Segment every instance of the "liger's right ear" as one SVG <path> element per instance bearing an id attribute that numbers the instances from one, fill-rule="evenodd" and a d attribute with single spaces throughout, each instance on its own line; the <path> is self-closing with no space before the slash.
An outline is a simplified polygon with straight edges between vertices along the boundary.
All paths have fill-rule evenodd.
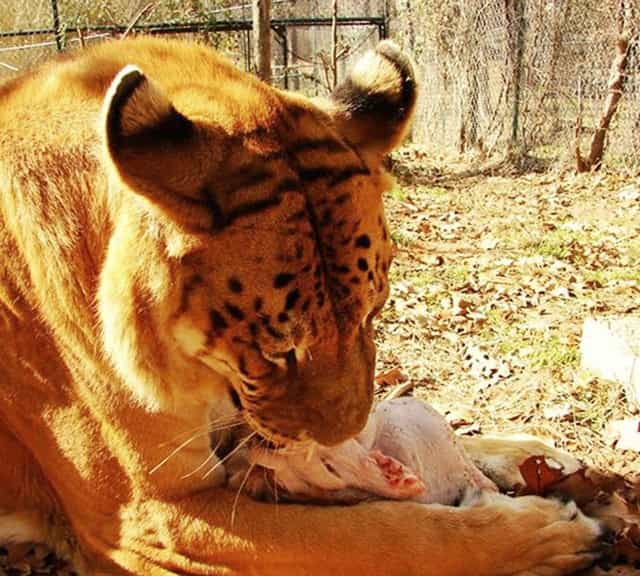
<path id="1" fill-rule="evenodd" d="M 176 110 L 162 89 L 134 66 L 127 66 L 115 77 L 105 97 L 103 108 L 104 139 L 109 157 L 119 177 L 130 190 L 145 197 L 161 210 L 182 225 L 194 230 L 208 230 L 212 228 L 213 216 L 201 194 L 205 176 L 198 161 L 199 143 L 196 127 L 190 120 Z"/>
<path id="2" fill-rule="evenodd" d="M 379 43 L 375 49 L 366 53 L 355 65 L 345 80 L 335 88 L 331 96 L 329 113 L 333 118 L 337 128 L 347 141 L 362 153 L 376 160 L 380 160 L 401 142 L 410 124 L 417 97 L 417 85 L 413 66 L 408 56 L 403 53 L 395 43 L 386 40 Z"/>

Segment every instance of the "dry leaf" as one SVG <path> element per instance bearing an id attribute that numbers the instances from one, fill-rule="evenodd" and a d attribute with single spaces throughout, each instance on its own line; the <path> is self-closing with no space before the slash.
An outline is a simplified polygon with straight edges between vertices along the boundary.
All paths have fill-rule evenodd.
<path id="1" fill-rule="evenodd" d="M 407 376 L 398 368 L 393 368 L 389 370 L 380 374 L 375 377 L 375 384 L 377 387 L 384 388 L 393 387 L 407 380 Z"/>
<path id="2" fill-rule="evenodd" d="M 519 467 L 520 472 L 525 483 L 522 494 L 544 495 L 556 484 L 565 478 L 562 467 L 557 464 L 547 460 L 544 456 L 531 456 L 524 461 Z"/>

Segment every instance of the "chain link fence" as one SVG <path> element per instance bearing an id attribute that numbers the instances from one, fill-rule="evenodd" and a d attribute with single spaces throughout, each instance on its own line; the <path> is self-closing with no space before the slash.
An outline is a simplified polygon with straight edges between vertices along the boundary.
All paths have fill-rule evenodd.
<path id="1" fill-rule="evenodd" d="M 412 139 L 440 151 L 474 151 L 487 155 L 509 151 L 524 152 L 547 159 L 568 158 L 575 154 L 576 133 L 585 152 L 604 111 L 616 40 L 622 32 L 630 37 L 623 98 L 607 134 L 605 165 L 618 164 L 636 169 L 640 163 L 640 51 L 637 33 L 640 28 L 640 0 L 338 0 L 338 15 L 343 21 L 337 30 L 338 79 L 360 54 L 374 45 L 387 31 L 414 56 L 422 87 Z M 199 38 L 218 48 L 246 69 L 251 69 L 251 4 L 234 0 L 3 0 L 4 9 L 0 14 L 0 80 L 55 55 L 59 49 L 72 50 L 125 32 L 134 24 L 135 30 Z M 333 82 L 330 58 L 334 38 L 329 21 L 335 8 L 332 0 L 272 0 L 273 20 L 282 24 L 273 26 L 274 84 L 312 94 L 324 94 Z M 325 20 L 322 25 L 307 22 L 313 18 Z"/>
<path id="2" fill-rule="evenodd" d="M 640 9 L 638 0 L 397 0 L 392 9 L 391 36 L 397 38 L 413 52 L 423 86 L 413 138 L 441 150 L 475 150 L 485 154 L 514 150 L 552 159 L 574 156 L 577 130 L 583 151 L 587 151 L 591 137 L 603 114 L 609 91 L 610 70 L 616 53 L 616 39 L 624 32 L 630 39 L 623 96 L 608 132 L 605 163 L 621 163 L 636 170 L 640 156 L 640 66 L 638 37 Z"/>
<path id="3" fill-rule="evenodd" d="M 0 80 L 46 60 L 60 51 L 71 51 L 107 38 L 137 33 L 160 34 L 201 40 L 218 49 L 240 66 L 250 71 L 252 64 L 251 26 L 252 8 L 249 0 L 156 0 L 2 0 L 7 5 L 0 15 Z M 273 64 L 273 81 L 277 86 L 303 91 L 311 95 L 325 94 L 335 82 L 331 59 L 333 36 L 331 21 L 333 10 L 332 0 L 272 0 Z M 340 2 L 336 29 L 337 77 L 342 76 L 353 61 L 385 35 L 385 20 L 382 15 L 382 0 L 349 0 Z"/>

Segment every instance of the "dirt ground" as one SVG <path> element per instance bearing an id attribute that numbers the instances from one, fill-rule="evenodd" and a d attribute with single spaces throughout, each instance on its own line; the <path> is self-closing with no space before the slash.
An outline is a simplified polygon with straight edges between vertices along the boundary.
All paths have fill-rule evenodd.
<path id="1" fill-rule="evenodd" d="M 607 427 L 611 421 L 635 416 L 621 386 L 600 380 L 579 370 L 581 326 L 587 316 L 640 314 L 640 179 L 617 173 L 577 176 L 568 171 L 541 172 L 517 170 L 505 162 L 477 166 L 448 161 L 436 162 L 421 149 L 404 148 L 392 159 L 398 183 L 387 199 L 387 214 L 397 250 L 391 270 L 391 297 L 377 324 L 380 382 L 379 397 L 398 386 L 436 406 L 460 433 L 528 433 L 540 436 L 600 468 L 632 477 L 640 473 L 640 456 L 635 452 L 618 449 Z M 0 548 L 0 576 L 39 574 L 68 575 L 72 572 L 43 548 L 23 546 L 8 550 Z M 608 574 L 632 574 L 638 572 L 617 570 Z"/>

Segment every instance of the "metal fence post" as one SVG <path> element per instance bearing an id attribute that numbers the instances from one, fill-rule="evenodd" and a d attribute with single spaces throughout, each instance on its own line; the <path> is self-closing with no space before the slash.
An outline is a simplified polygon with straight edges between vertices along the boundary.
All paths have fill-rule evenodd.
<path id="1" fill-rule="evenodd" d="M 252 6 L 253 24 L 253 53 L 257 75 L 265 82 L 270 83 L 272 74 L 271 63 L 271 0 L 253 0 Z"/>
<path id="2" fill-rule="evenodd" d="M 59 17 L 58 4 L 57 0 L 51 0 L 51 5 L 53 20 L 53 28 L 55 37 L 56 47 L 59 52 L 63 51 L 64 47 L 64 39 Z"/>
<path id="3" fill-rule="evenodd" d="M 515 48 L 516 52 L 515 57 L 513 73 L 514 90 L 513 95 L 512 123 L 511 130 L 510 147 L 513 148 L 517 145 L 520 126 L 520 110 L 522 93 L 523 67 L 525 43 L 525 29 L 526 25 L 525 14 L 525 0 L 514 0 L 515 8 L 515 19 L 516 31 Z"/>

